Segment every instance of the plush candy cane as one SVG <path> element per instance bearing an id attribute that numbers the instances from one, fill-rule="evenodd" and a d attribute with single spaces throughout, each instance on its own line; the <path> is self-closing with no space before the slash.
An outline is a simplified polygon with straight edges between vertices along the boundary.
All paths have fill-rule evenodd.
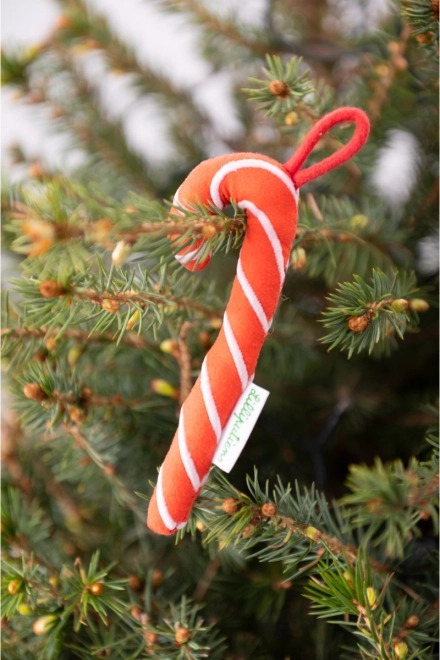
<path id="1" fill-rule="evenodd" d="M 147 524 L 154 532 L 170 535 L 185 525 L 194 502 L 206 481 L 220 436 L 241 394 L 253 378 L 259 354 L 275 313 L 284 279 L 296 228 L 299 188 L 306 183 L 340 165 L 355 154 L 366 142 L 369 131 L 368 117 L 360 109 L 346 107 L 330 113 L 317 122 L 292 157 L 283 165 L 266 156 L 252 153 L 240 153 L 213 158 L 201 163 L 192 171 L 176 193 L 174 212 L 185 205 L 201 201 L 205 204 L 212 202 L 221 209 L 233 199 L 247 213 L 247 230 L 238 261 L 237 273 L 218 337 L 204 359 L 200 375 L 181 409 L 178 427 L 170 449 L 159 471 L 158 481 L 149 506 Z M 305 169 L 300 169 L 313 148 L 322 136 L 336 124 L 345 121 L 355 122 L 355 131 L 349 143 L 323 161 Z M 201 238 L 194 248 L 182 250 L 176 257 L 190 270 L 205 267 L 210 257 L 197 266 L 196 261 L 204 242 Z"/>

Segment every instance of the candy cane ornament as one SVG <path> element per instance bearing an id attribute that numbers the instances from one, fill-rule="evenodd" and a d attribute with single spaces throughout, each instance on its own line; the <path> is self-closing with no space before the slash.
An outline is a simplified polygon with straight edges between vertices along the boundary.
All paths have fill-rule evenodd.
<path id="1" fill-rule="evenodd" d="M 185 525 L 195 500 L 207 479 L 220 436 L 240 396 L 254 376 L 259 354 L 272 321 L 284 281 L 292 243 L 295 236 L 298 207 L 299 187 L 340 165 L 353 156 L 366 142 L 369 131 L 369 121 L 365 113 L 356 108 L 345 107 L 330 113 L 316 123 L 292 157 L 283 165 L 266 156 L 252 153 L 240 153 L 213 158 L 199 164 L 188 176 L 176 193 L 173 212 L 200 201 L 205 204 L 212 202 L 221 209 L 233 199 L 247 214 L 247 228 L 237 267 L 237 272 L 218 337 L 206 356 L 199 377 L 181 409 L 178 427 L 169 451 L 160 469 L 157 484 L 149 505 L 147 523 L 152 531 L 166 535 L 172 534 Z M 348 121 L 356 123 L 354 134 L 347 144 L 324 160 L 305 169 L 300 169 L 319 139 L 336 124 Z M 197 257 L 204 245 L 204 239 L 199 239 L 194 247 L 182 249 L 175 257 L 189 269 L 197 270 L 206 266 L 210 256 L 197 265 Z"/>

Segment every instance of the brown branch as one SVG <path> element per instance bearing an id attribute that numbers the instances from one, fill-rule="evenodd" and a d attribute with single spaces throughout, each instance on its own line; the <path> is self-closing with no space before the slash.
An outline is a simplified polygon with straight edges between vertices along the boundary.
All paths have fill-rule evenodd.
<path id="1" fill-rule="evenodd" d="M 110 332 L 88 334 L 90 332 L 73 329 L 68 329 L 63 332 L 62 338 L 77 340 L 85 344 L 92 342 L 99 343 L 103 341 L 110 342 L 115 342 L 114 334 Z M 47 330 L 41 328 L 35 329 L 6 327 L 0 330 L 0 337 L 9 337 L 19 339 L 24 338 L 47 339 Z M 143 348 L 148 347 L 149 349 L 160 350 L 159 345 L 149 341 L 133 332 L 127 332 L 123 336 L 120 342 L 137 348 Z M 57 328 L 51 331 L 51 336 L 56 336 L 60 329 Z"/>
<path id="2" fill-rule="evenodd" d="M 142 399 L 126 401 L 118 394 L 111 396 L 101 396 L 93 393 L 88 387 L 84 387 L 81 393 L 81 397 L 78 403 L 78 397 L 71 393 L 68 394 L 54 390 L 51 397 L 43 401 L 45 402 L 54 403 L 58 402 L 61 403 L 63 407 L 68 406 L 76 403 L 86 410 L 89 406 L 117 406 L 129 409 L 135 408 L 136 406 L 141 405 L 146 401 Z"/>
<path id="3" fill-rule="evenodd" d="M 77 290 L 73 289 L 72 292 L 74 297 L 78 299 L 85 299 L 100 305 L 105 301 L 113 301 L 122 304 L 129 304 L 134 302 L 141 307 L 145 308 L 151 303 L 161 304 L 172 303 L 178 306 L 181 310 L 187 307 L 203 314 L 209 317 L 216 317 L 222 313 L 218 310 L 213 310 L 202 304 L 185 297 L 180 297 L 173 295 L 169 295 L 163 299 L 160 294 L 144 293 L 132 290 L 117 293 L 97 292 L 91 289 L 81 290 Z"/>
<path id="4" fill-rule="evenodd" d="M 22 430 L 15 419 L 10 415 L 6 414 L 2 420 L 1 460 L 3 465 L 6 469 L 15 485 L 19 488 L 22 493 L 25 500 L 31 502 L 34 498 L 34 493 L 33 484 L 31 480 L 25 473 L 21 462 L 17 454 L 17 448 L 22 437 Z"/>
<path id="5" fill-rule="evenodd" d="M 301 238 L 301 245 L 305 247 L 312 247 L 326 240 L 336 243 L 351 243 L 359 245 L 363 247 L 369 247 L 387 256 L 390 251 L 397 248 L 404 254 L 409 256 L 412 253 L 405 247 L 391 243 L 380 243 L 371 236 L 361 236 L 348 230 L 341 230 L 325 227 L 323 229 L 300 226 L 297 229 L 297 238 Z"/>
<path id="6" fill-rule="evenodd" d="M 346 556 L 349 561 L 356 561 L 358 550 L 355 546 L 344 544 L 336 538 L 322 532 L 305 524 L 297 522 L 290 518 L 277 513 L 270 517 L 275 525 L 283 529 L 287 529 L 294 533 L 300 533 L 314 542 L 318 544 L 322 544 L 335 554 L 339 556 Z M 379 572 L 389 572 L 389 566 L 370 558 L 369 562 L 372 567 Z M 310 529 L 316 530 L 311 534 Z"/>
<path id="7" fill-rule="evenodd" d="M 179 352 L 179 358 L 178 358 L 180 369 L 180 390 L 179 401 L 181 407 L 189 394 L 193 386 L 191 374 L 191 354 L 188 347 L 187 338 L 188 331 L 198 323 L 196 322 L 186 321 L 182 324 L 178 338 Z"/>
<path id="8" fill-rule="evenodd" d="M 21 461 L 17 454 L 17 448 L 22 443 L 24 436 L 21 428 L 17 420 L 11 416 L 11 420 L 3 419 L 2 428 L 2 433 L 1 454 L 2 462 L 16 486 L 20 489 L 26 501 L 31 502 L 35 499 L 34 485 L 30 477 L 25 474 Z M 33 467 L 35 471 L 44 481 L 46 491 L 53 496 L 57 504 L 64 515 L 70 522 L 77 523 L 83 520 L 84 516 L 76 502 L 64 489 L 59 482 L 55 481 L 42 462 L 33 457 Z"/>
<path id="9" fill-rule="evenodd" d="M 388 98 L 388 93 L 398 72 L 406 68 L 407 63 L 404 57 L 411 31 L 410 26 L 405 22 L 399 40 L 389 44 L 391 55 L 389 62 L 387 64 L 379 65 L 376 69 L 379 79 L 376 83 L 374 93 L 369 103 L 370 119 L 372 123 L 376 122 L 381 116 L 382 109 Z"/>
<path id="10" fill-rule="evenodd" d="M 288 53 L 298 55 L 310 60 L 326 63 L 332 63 L 349 54 L 353 54 L 358 51 L 344 49 L 338 46 L 333 42 L 324 38 L 310 39 L 300 44 L 292 39 L 286 39 L 281 35 L 275 32 L 271 25 L 265 32 L 266 40 L 261 34 L 259 39 L 246 36 L 233 21 L 219 18 L 208 10 L 203 4 L 194 0 L 179 0 L 179 8 L 190 12 L 203 28 L 229 39 L 233 42 L 250 50 L 253 54 L 262 57 L 268 54 L 279 54 Z"/>
<path id="11" fill-rule="evenodd" d="M 317 203 L 312 193 L 308 192 L 306 195 L 307 204 L 311 210 L 316 220 L 320 222 L 324 222 L 324 219 Z"/>
<path id="12" fill-rule="evenodd" d="M 213 227 L 218 234 L 226 231 L 233 234 L 238 230 L 242 231 L 246 230 L 246 217 L 244 213 L 233 218 L 213 215 L 201 216 L 195 208 L 192 219 L 186 216 L 181 218 L 175 213 L 170 213 L 170 219 L 158 222 L 144 222 L 137 226 L 130 226 L 129 230 L 119 228 L 108 221 L 109 226 L 107 232 L 111 237 L 95 239 L 93 234 L 95 221 L 90 220 L 87 224 L 73 224 L 68 221 L 56 224 L 50 223 L 54 233 L 54 242 L 75 239 L 83 239 L 89 243 L 100 243 L 109 248 L 113 248 L 117 241 L 123 239 L 128 246 L 133 246 L 143 235 L 160 234 L 171 237 L 190 233 L 193 238 L 200 237 L 206 227 Z M 39 217 L 37 212 L 19 200 L 12 200 L 9 213 L 12 219 L 23 222 L 37 218 L 45 225 L 49 224 L 47 220 Z M 143 213 L 135 207 L 128 207 L 121 213 Z"/>
<path id="13" fill-rule="evenodd" d="M 116 470 L 112 464 L 106 462 L 103 456 L 88 441 L 77 425 L 64 424 L 62 428 L 74 438 L 76 445 L 84 450 L 92 461 L 99 467 L 102 472 L 110 482 L 112 487 L 119 497 L 142 523 L 145 524 L 145 514 L 138 506 L 133 494 L 128 490 L 123 482 L 117 475 Z"/>
<path id="14" fill-rule="evenodd" d="M 202 218 L 198 216 L 197 220 L 191 221 L 172 222 L 168 221 L 153 223 L 143 223 L 136 227 L 132 227 L 130 231 L 127 231 L 115 229 L 115 235 L 125 240 L 126 242 L 134 244 L 141 236 L 161 232 L 168 236 L 186 234 L 191 228 L 192 236 L 200 236 L 204 228 L 211 226 L 215 228 L 218 234 L 227 229 L 231 234 L 238 229 L 244 231 L 246 225 L 245 220 L 238 217 L 229 220 L 224 218 L 215 218 L 210 217 Z"/>
<path id="15" fill-rule="evenodd" d="M 196 603 L 202 601 L 211 584 L 217 573 L 221 565 L 220 559 L 217 557 L 209 562 L 204 573 L 200 579 L 193 594 L 193 598 Z"/>

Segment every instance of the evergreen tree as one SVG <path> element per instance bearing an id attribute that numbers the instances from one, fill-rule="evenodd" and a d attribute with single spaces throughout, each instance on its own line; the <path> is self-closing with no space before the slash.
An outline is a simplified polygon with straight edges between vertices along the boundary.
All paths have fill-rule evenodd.
<path id="1" fill-rule="evenodd" d="M 377 29 L 369 29 L 365 2 L 268 0 L 264 26 L 258 28 L 197 0 L 161 0 L 161 9 L 180 13 L 199 26 L 202 50 L 213 72 L 228 71 L 233 82 L 233 99 L 243 130 L 232 137 L 218 134 L 210 113 L 196 104 L 193 90 L 177 86 L 143 62 L 83 0 L 59 0 L 61 15 L 51 36 L 36 48 L 2 52 L 3 83 L 16 88 L 18 101 L 46 109 L 52 126 L 84 152 L 83 164 L 73 172 L 55 171 L 37 160 L 27 163 L 21 147 L 14 148 L 15 161 L 26 165 L 27 177 L 19 184 L 2 186 L 5 248 L 18 256 L 19 271 L 4 295 L 2 337 L 8 406 L 3 435 L 3 657 L 7 660 L 182 658 L 330 660 L 334 658 L 425 659 L 437 657 L 437 576 L 438 492 L 436 314 L 437 268 L 427 263 L 437 224 L 437 98 L 438 0 L 396 0 Z M 304 188 L 301 194 L 298 229 L 281 303 L 261 354 L 255 380 L 271 394 L 243 454 L 228 477 L 214 467 L 185 527 L 175 538 L 157 536 L 146 528 L 146 510 L 160 466 L 175 432 L 178 413 L 219 330 L 246 225 L 244 212 L 233 203 L 224 212 L 200 205 L 181 218 L 169 217 L 172 197 L 193 166 L 219 151 L 259 151 L 284 163 L 320 116 L 342 105 L 355 105 L 368 111 L 372 126 L 369 142 L 356 158 Z M 168 163 L 156 167 L 129 146 L 122 123 L 107 113 L 86 68 L 92 50 L 108 74 L 123 75 L 138 95 L 160 103 L 174 149 Z M 192 245 L 202 234 L 215 255 L 207 269 L 189 274 L 174 258 L 177 232 L 180 245 Z M 311 158 L 321 160 L 347 141 L 351 129 L 340 126 L 322 139 Z M 395 170 L 384 179 L 384 162 L 395 149 Z M 412 163 L 399 156 L 403 138 L 411 145 Z M 353 7 L 364 14 L 365 26 L 350 25 Z"/>

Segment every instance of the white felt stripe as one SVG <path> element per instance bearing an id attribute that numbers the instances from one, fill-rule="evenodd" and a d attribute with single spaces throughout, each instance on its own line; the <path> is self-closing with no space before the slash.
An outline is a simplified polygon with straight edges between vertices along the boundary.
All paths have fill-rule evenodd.
<path id="1" fill-rule="evenodd" d="M 161 466 L 158 477 L 156 495 L 156 499 L 159 513 L 165 526 L 171 531 L 176 530 L 177 524 L 173 519 L 169 513 L 166 503 L 163 491 L 163 486 L 162 481 L 163 477 L 162 472 L 163 466 Z"/>
<path id="2" fill-rule="evenodd" d="M 200 479 L 195 466 L 186 442 L 186 437 L 184 423 L 184 417 L 183 406 L 180 412 L 180 416 L 178 430 L 178 443 L 181 459 L 187 474 L 196 492 L 200 489 Z"/>
<path id="3" fill-rule="evenodd" d="M 185 265 L 193 260 L 197 258 L 197 257 L 200 253 L 203 246 L 201 246 L 195 250 L 190 251 L 183 254 L 175 254 L 175 258 L 183 265 Z"/>
<path id="4" fill-rule="evenodd" d="M 270 326 L 262 306 L 246 277 L 242 266 L 241 259 L 238 259 L 237 274 L 238 280 L 248 301 L 258 318 L 265 333 L 267 333 Z"/>
<path id="5" fill-rule="evenodd" d="M 298 204 L 299 192 L 288 175 L 283 170 L 272 164 L 260 159 L 247 158 L 246 159 L 231 161 L 218 170 L 211 181 L 210 192 L 213 202 L 221 209 L 224 207 L 220 196 L 219 189 L 223 180 L 228 174 L 244 168 L 254 168 L 266 170 L 279 178 L 286 186 Z"/>
<path id="6" fill-rule="evenodd" d="M 176 207 L 180 207 L 190 211 L 191 210 L 189 207 L 182 203 L 179 197 L 179 195 L 180 187 L 179 187 L 174 196 L 173 201 L 173 206 Z"/>
<path id="7" fill-rule="evenodd" d="M 285 279 L 285 270 L 284 261 L 281 244 L 271 222 L 268 217 L 264 212 L 257 208 L 253 202 L 247 200 L 243 200 L 237 205 L 240 207 L 253 213 L 260 223 L 268 238 L 273 250 L 277 264 L 280 276 L 280 289 Z"/>
<path id="8" fill-rule="evenodd" d="M 212 392 L 209 377 L 206 358 L 205 358 L 202 364 L 201 373 L 201 390 L 205 406 L 208 416 L 216 437 L 217 443 L 221 435 L 222 428 L 215 401 Z"/>
<path id="9" fill-rule="evenodd" d="M 223 324 L 226 340 L 242 384 L 242 390 L 244 390 L 248 383 L 248 374 L 241 350 L 234 335 L 226 311 L 224 317 Z"/>

